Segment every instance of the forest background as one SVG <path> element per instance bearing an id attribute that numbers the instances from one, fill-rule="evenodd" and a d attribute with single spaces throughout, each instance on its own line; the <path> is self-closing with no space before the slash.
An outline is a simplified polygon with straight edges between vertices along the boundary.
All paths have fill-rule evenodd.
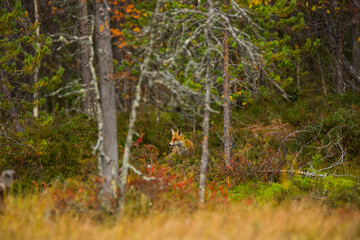
<path id="1" fill-rule="evenodd" d="M 200 0 L 196 1 L 60 0 L 38 0 L 28 1 L 0 0 L 0 170 L 13 169 L 15 173 L 11 188 L 5 188 L 6 174 L 0 176 L 1 203 L 0 238 L 54 239 L 113 236 L 141 239 L 225 238 L 282 238 L 297 237 L 323 239 L 334 238 L 351 239 L 359 237 L 360 216 L 358 209 L 360 202 L 359 167 L 360 151 L 360 3 L 356 0 L 267 0 Z M 179 130 L 196 145 L 194 151 L 184 155 L 170 154 L 171 129 Z"/>

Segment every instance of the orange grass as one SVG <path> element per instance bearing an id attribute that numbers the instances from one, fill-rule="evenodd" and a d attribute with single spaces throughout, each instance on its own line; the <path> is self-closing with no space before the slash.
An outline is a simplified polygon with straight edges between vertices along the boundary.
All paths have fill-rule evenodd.
<path id="1" fill-rule="evenodd" d="M 155 213 L 144 216 L 132 217 L 125 216 L 119 220 L 108 219 L 101 222 L 93 220 L 94 216 L 89 213 L 81 214 L 74 212 L 59 213 L 53 214 L 53 204 L 46 198 L 39 200 L 37 196 L 30 199 L 10 198 L 6 212 L 0 216 L 0 239 L 86 239 L 90 240 L 109 239 L 152 239 L 156 240 L 167 239 L 284 239 L 360 239 L 360 213 L 356 210 L 340 208 L 330 209 L 315 203 L 310 203 L 305 200 L 288 203 L 278 206 L 271 204 L 256 207 L 252 206 L 238 205 L 208 209 L 202 209 L 191 212 L 182 211 Z"/>

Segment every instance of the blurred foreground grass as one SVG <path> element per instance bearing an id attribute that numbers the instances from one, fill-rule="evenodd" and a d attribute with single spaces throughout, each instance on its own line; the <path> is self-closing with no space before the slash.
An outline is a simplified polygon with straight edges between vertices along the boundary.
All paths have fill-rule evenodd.
<path id="1" fill-rule="evenodd" d="M 156 213 L 152 212 L 144 216 L 124 216 L 118 220 L 98 212 L 89 212 L 83 213 L 68 211 L 62 213 L 56 210 L 51 200 L 46 195 L 41 197 L 37 196 L 25 198 L 9 198 L 6 211 L 0 215 L 0 239 L 97 239 L 156 239 L 280 239 L 360 239 L 360 213 L 356 210 L 345 208 L 329 208 L 309 200 L 287 202 L 280 205 L 268 203 L 261 206 L 255 206 L 248 202 L 233 204 L 190 211 L 167 211 Z"/>

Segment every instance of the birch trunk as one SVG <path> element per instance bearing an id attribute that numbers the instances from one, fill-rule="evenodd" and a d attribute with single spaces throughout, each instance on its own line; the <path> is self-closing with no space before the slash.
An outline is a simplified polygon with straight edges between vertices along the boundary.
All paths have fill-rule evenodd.
<path id="1" fill-rule="evenodd" d="M 35 21 L 37 25 L 35 32 L 36 36 L 39 37 L 40 35 L 39 15 L 39 13 L 38 0 L 34 0 L 34 9 Z M 39 94 L 38 89 L 36 89 L 33 96 L 34 105 L 33 110 L 33 116 L 34 118 L 38 118 L 39 114 L 39 107 L 38 103 L 39 99 Z M 39 77 L 40 63 L 39 64 L 35 69 L 34 76 L 34 83 L 35 85 L 38 81 Z M 36 51 L 40 51 L 41 46 L 39 42 L 37 42 L 36 45 Z"/>

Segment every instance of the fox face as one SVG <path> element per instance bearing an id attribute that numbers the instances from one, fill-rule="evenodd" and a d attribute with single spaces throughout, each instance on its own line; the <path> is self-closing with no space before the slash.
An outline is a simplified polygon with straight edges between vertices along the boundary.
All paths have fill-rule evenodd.
<path id="1" fill-rule="evenodd" d="M 189 150 L 190 152 L 193 148 L 193 143 L 189 139 L 185 139 L 184 136 L 180 130 L 179 130 L 175 132 L 172 128 L 171 130 L 172 134 L 172 138 L 169 144 L 172 146 L 174 146 L 172 153 L 175 153 L 180 155 L 188 153 Z"/>
<path id="2" fill-rule="evenodd" d="M 184 144 L 185 140 L 183 135 L 180 130 L 179 130 L 175 132 L 172 128 L 171 130 L 172 134 L 172 138 L 170 142 L 170 145 L 173 146 L 184 146 Z"/>

